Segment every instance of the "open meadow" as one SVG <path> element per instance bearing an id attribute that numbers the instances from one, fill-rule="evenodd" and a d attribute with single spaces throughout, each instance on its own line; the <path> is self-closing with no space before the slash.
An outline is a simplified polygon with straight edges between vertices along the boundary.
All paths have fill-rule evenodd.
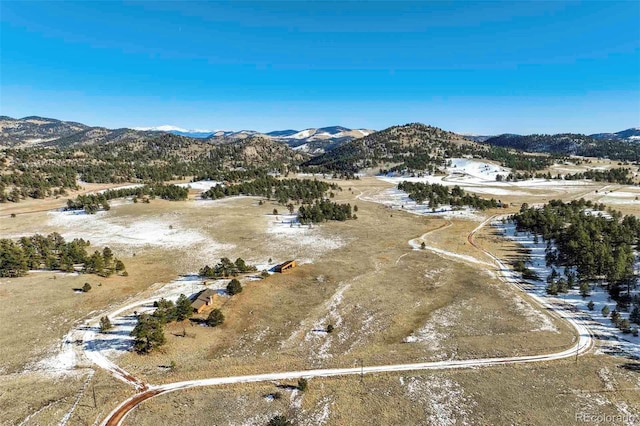
<path id="1" fill-rule="evenodd" d="M 97 366 L 116 366 L 143 383 L 168 384 L 178 381 L 301 370 L 528 356 L 565 351 L 577 343 L 576 331 L 563 320 L 502 278 L 491 257 L 470 242 L 469 235 L 492 217 L 517 211 L 520 203 L 540 203 L 556 198 L 598 197 L 604 185 L 585 182 L 564 187 L 553 182 L 490 187 L 472 180 L 464 189 L 501 198 L 510 207 L 476 212 L 416 212 L 394 187 L 395 178 L 363 177 L 357 180 L 328 180 L 340 185 L 334 201 L 358 205 L 357 220 L 300 226 L 282 205 L 255 197 L 232 197 L 213 201 L 199 199 L 199 187 L 192 188 L 188 201 L 152 200 L 149 204 L 120 200 L 94 215 L 53 210 L 39 211 L 29 204 L 0 217 L 0 232 L 7 237 L 57 232 L 67 239 L 82 238 L 91 241 L 90 251 L 109 246 L 126 265 L 129 276 L 108 277 L 52 272 L 30 272 L 26 277 L 0 279 L 0 382 L 6 391 L 0 394 L 1 424 L 85 424 L 99 422 L 134 389 Z M 637 364 L 627 359 L 590 354 L 575 364 L 573 360 L 462 370 L 366 375 L 362 384 L 359 377 L 313 378 L 307 392 L 295 391 L 294 382 L 240 384 L 176 391 L 143 403 L 127 417 L 124 424 L 149 424 L 168 421 L 200 424 L 198 412 L 207 412 L 207 424 L 264 424 L 273 414 L 282 413 L 302 424 L 372 424 L 390 424 L 411 417 L 413 424 L 450 424 L 480 418 L 482 423 L 497 423 L 496 399 L 515 424 L 546 424 L 556 417 L 571 425 L 571 413 L 587 408 L 583 392 L 595 393 L 610 413 L 637 412 L 638 394 L 625 390 L 638 385 Z M 203 320 L 214 306 L 224 312 L 225 324 L 211 329 L 191 320 L 166 325 L 167 345 L 145 356 L 131 351 L 134 313 L 152 309 L 152 300 L 195 294 L 205 287 L 217 291 L 214 305 L 195 317 Z M 291 258 L 300 264 L 290 274 L 250 275 L 242 276 L 243 292 L 230 298 L 224 289 L 229 280 L 206 280 L 195 275 L 202 266 L 215 264 L 221 257 L 241 258 L 263 271 Z M 477 233 L 476 244 L 505 260 L 517 255 L 519 249 L 486 226 Z M 104 335 L 94 330 L 98 317 L 113 311 L 114 331 Z M 75 292 L 87 281 L 93 287 L 89 293 Z M 636 188 L 618 188 L 631 194 Z"/>

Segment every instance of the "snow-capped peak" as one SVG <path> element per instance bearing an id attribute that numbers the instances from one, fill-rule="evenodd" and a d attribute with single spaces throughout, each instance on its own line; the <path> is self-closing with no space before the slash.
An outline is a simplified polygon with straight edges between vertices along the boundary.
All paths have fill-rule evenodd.
<path id="1" fill-rule="evenodd" d="M 200 129 L 187 129 L 171 125 L 160 125 L 162 126 L 146 127 L 134 127 L 133 130 L 148 131 L 159 131 L 170 132 L 172 131 L 188 133 L 193 132 L 202 133 L 209 132 L 213 132 L 212 130 Z"/>

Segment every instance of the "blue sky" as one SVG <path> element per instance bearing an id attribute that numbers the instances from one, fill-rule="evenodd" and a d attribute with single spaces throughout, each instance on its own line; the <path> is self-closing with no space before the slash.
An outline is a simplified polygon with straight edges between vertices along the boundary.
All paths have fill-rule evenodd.
<path id="1" fill-rule="evenodd" d="M 267 130 L 335 125 L 381 129 L 391 125 L 417 121 L 460 132 L 483 134 L 617 131 L 640 124 L 640 2 L 332 2 L 140 2 L 14 2 L 0 1 L 0 114 L 16 117 L 38 115 L 111 127 L 174 125 L 186 128 Z"/>

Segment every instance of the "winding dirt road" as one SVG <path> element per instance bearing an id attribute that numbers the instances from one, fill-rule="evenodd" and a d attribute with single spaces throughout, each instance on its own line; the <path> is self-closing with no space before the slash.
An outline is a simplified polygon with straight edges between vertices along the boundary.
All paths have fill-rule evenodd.
<path id="1" fill-rule="evenodd" d="M 552 313 L 568 322 L 576 331 L 578 338 L 573 346 L 560 352 L 528 356 L 522 356 L 460 360 L 356 367 L 352 368 L 317 369 L 228 377 L 214 378 L 179 382 L 161 385 L 151 385 L 145 384 L 141 387 L 138 379 L 132 380 L 141 391 L 121 403 L 105 418 L 101 425 L 106 426 L 114 426 L 121 425 L 127 414 L 144 401 L 162 394 L 197 387 L 256 382 L 264 382 L 304 378 L 325 377 L 405 371 L 438 370 L 479 367 L 547 361 L 576 357 L 589 351 L 593 345 L 592 335 L 580 318 L 575 317 L 573 312 L 566 309 L 562 306 L 550 303 L 536 296 L 526 293 L 529 297 L 545 311 Z M 512 270 L 494 255 L 476 244 L 473 238 L 476 233 L 499 216 L 492 216 L 484 221 L 467 236 L 468 242 L 491 259 L 492 263 L 481 261 L 470 256 L 465 256 L 428 246 L 424 238 L 429 233 L 408 242 L 416 250 L 421 250 L 420 240 L 425 241 L 425 249 L 446 257 L 461 261 L 470 262 L 478 266 L 498 269 L 500 279 L 515 286 L 518 290 L 523 292 Z M 441 231 L 451 224 L 436 229 Z"/>

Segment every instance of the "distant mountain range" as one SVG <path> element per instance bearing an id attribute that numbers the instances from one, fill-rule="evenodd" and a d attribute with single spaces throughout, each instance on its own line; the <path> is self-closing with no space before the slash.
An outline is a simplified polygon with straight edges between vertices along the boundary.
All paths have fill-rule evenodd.
<path id="1" fill-rule="evenodd" d="M 260 137 L 282 142 L 299 151 L 311 154 L 320 154 L 342 143 L 371 134 L 374 130 L 360 129 L 351 129 L 339 126 L 298 130 L 281 130 L 264 133 L 251 130 L 229 131 L 190 130 L 168 125 L 155 127 L 137 128 L 108 129 L 103 127 L 93 127 L 80 123 L 33 116 L 17 119 L 5 116 L 0 116 L 0 146 L 25 146 L 46 145 L 67 146 L 77 144 L 108 143 L 116 141 L 134 141 L 149 137 L 160 132 L 192 138 L 209 140 L 215 143 L 225 143 L 250 138 Z"/>
<path id="2" fill-rule="evenodd" d="M 632 128 L 614 133 L 601 133 L 589 135 L 593 138 L 603 140 L 619 140 L 629 142 L 635 142 L 640 143 L 640 128 Z"/>
<path id="3" fill-rule="evenodd" d="M 312 128 L 301 130 L 279 130 L 266 133 L 262 133 L 250 130 L 242 130 L 237 132 L 227 131 L 219 131 L 214 133 L 210 138 L 221 141 L 230 141 L 244 139 L 250 137 L 263 137 L 282 142 L 299 151 L 313 155 L 321 154 L 334 148 L 342 143 L 366 136 L 374 132 L 373 130 L 363 129 L 351 129 L 339 126 L 330 126 L 332 127 Z"/>
<path id="4" fill-rule="evenodd" d="M 162 125 L 164 126 L 150 127 L 139 127 L 133 128 L 133 130 L 142 131 L 153 131 L 164 132 L 186 137 L 199 138 L 206 139 L 213 135 L 214 132 L 209 130 L 202 130 L 196 129 L 192 130 L 184 129 L 179 127 L 168 125 Z"/>
<path id="5" fill-rule="evenodd" d="M 210 144 L 229 144 L 248 139 L 264 139 L 285 144 L 302 155 L 317 156 L 331 152 L 347 143 L 368 137 L 371 142 L 380 138 L 369 138 L 378 132 L 366 129 L 352 129 L 336 126 L 300 130 L 290 129 L 263 133 L 251 130 L 227 131 L 190 130 L 172 126 L 129 129 L 109 129 L 102 127 L 93 127 L 81 123 L 34 116 L 17 119 L 0 115 L 0 147 L 56 146 L 61 147 L 90 144 L 106 144 L 114 142 L 135 142 L 151 138 L 163 134 L 172 134 Z M 640 128 L 631 128 L 620 132 L 588 135 L 568 133 L 564 134 L 546 135 L 540 134 L 526 135 L 505 134 L 497 136 L 462 135 L 446 132 L 446 140 L 468 140 L 501 147 L 513 148 L 525 151 L 614 158 L 623 160 L 636 161 L 640 158 Z M 433 140 L 440 139 L 432 130 L 426 131 L 419 130 Z M 334 161 L 325 156 L 325 161 Z M 412 132 L 422 128 L 414 127 Z M 349 149 L 352 153 L 356 145 Z"/>
<path id="6" fill-rule="evenodd" d="M 626 161 L 640 161 L 640 139 L 633 134 L 638 129 L 631 129 L 608 135 L 616 135 L 602 138 L 602 134 L 590 136 L 570 133 L 549 135 L 545 134 L 522 135 L 512 134 L 504 134 L 486 139 L 483 143 L 499 147 L 512 148 L 523 151 L 555 154 L 562 155 L 575 155 L 589 157 L 600 157 Z"/>
<path id="7" fill-rule="evenodd" d="M 601 140 L 615 140 L 629 142 L 636 142 L 640 143 L 640 128 L 630 128 L 625 130 L 614 133 L 600 133 L 588 135 L 590 138 Z M 521 136 L 523 135 L 512 134 L 488 135 L 462 134 L 467 139 L 478 142 L 484 142 L 492 138 L 510 136 Z M 557 136 L 555 135 L 540 135 L 543 136 Z"/>

